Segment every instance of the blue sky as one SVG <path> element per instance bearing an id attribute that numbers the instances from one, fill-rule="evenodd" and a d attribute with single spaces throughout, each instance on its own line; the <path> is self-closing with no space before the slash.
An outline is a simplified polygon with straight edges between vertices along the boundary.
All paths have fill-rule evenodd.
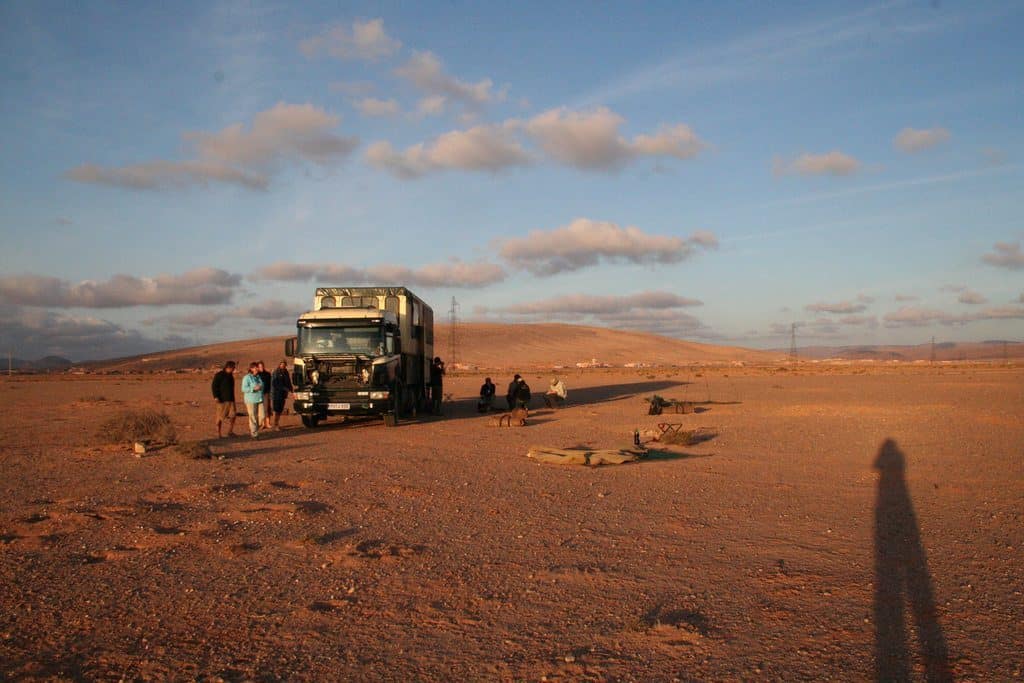
<path id="1" fill-rule="evenodd" d="M 511 9 L 476 3 L 178 3 L 171 9 L 148 4 L 13 2 L 0 6 L 0 206 L 0 344 L 22 358 L 55 353 L 82 360 L 172 346 L 287 333 L 319 284 L 406 283 L 444 314 L 455 296 L 463 319 L 574 322 L 657 332 L 710 343 L 785 348 L 794 322 L 801 346 L 1024 338 L 1024 225 L 1019 197 L 1024 186 L 1024 7 L 1016 2 L 942 2 L 857 3 L 518 3 Z"/>

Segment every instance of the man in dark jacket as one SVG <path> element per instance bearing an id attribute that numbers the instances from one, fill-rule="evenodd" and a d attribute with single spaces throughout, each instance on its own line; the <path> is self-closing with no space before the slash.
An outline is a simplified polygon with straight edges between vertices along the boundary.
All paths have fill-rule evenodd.
<path id="1" fill-rule="evenodd" d="M 506 396 L 506 398 L 509 410 L 511 410 L 515 407 L 516 396 L 519 386 L 519 382 L 521 378 L 520 374 L 515 374 L 513 379 L 508 386 L 508 390 Z"/>
<path id="2" fill-rule="evenodd" d="M 237 364 L 233 361 L 227 361 L 224 365 L 222 370 L 216 373 L 211 384 L 212 393 L 216 403 L 216 425 L 218 433 L 218 438 L 222 437 L 222 425 L 224 421 L 228 423 L 228 436 L 234 436 L 233 428 L 236 417 L 236 411 L 234 389 L 234 374 Z"/>
<path id="3" fill-rule="evenodd" d="M 294 391 L 291 377 L 288 371 L 286 361 L 282 359 L 273 374 L 271 382 L 272 396 L 273 420 L 273 431 L 280 431 L 280 420 L 288 395 Z"/>
<path id="4" fill-rule="evenodd" d="M 515 395 L 515 408 L 528 408 L 531 397 L 531 392 L 529 387 L 524 378 L 519 378 L 518 385 Z"/>
<path id="5" fill-rule="evenodd" d="M 435 357 L 430 368 L 430 389 L 432 408 L 433 414 L 438 415 L 442 413 L 443 387 L 443 378 L 445 374 L 445 365 L 440 357 Z"/>

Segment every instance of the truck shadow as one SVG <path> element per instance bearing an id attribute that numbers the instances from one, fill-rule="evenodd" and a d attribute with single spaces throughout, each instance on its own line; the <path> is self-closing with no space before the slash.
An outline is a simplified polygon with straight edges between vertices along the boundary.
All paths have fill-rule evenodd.
<path id="1" fill-rule="evenodd" d="M 530 404 L 531 415 L 542 414 L 557 420 L 558 414 L 563 411 L 593 405 L 641 397 L 645 394 L 686 386 L 689 382 L 663 380 L 601 385 L 574 389 L 570 386 L 567 402 L 562 407 L 555 409 L 548 409 L 544 407 L 543 393 L 547 387 L 541 387 L 535 390 L 531 386 L 532 396 Z M 443 420 L 479 418 L 485 415 L 477 411 L 478 398 L 474 397 L 461 397 L 445 404 Z M 495 397 L 493 415 L 505 412 L 507 407 L 504 396 Z M 430 421 L 443 418 L 432 416 L 422 416 L 415 418 L 406 418 L 406 422 Z M 637 408 L 638 414 L 646 413 L 646 404 L 638 403 Z"/>
<path id="2" fill-rule="evenodd" d="M 909 606 L 926 681 L 952 681 L 947 645 L 936 611 L 933 585 L 912 502 L 905 480 L 905 456 L 893 439 L 885 439 L 872 465 L 880 472 L 875 509 L 875 583 L 874 606 L 876 681 L 904 681 L 913 679 L 912 654 L 907 642 L 908 637 L 905 610 Z"/>

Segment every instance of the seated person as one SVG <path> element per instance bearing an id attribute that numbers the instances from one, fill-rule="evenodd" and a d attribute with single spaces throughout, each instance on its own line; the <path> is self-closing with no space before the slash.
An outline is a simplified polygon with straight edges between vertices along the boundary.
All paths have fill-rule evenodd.
<path id="1" fill-rule="evenodd" d="M 496 387 L 493 383 L 490 377 L 487 377 L 480 389 L 480 400 L 478 403 L 478 412 L 488 412 L 492 410 Z"/>
<path id="2" fill-rule="evenodd" d="M 550 386 L 544 396 L 545 403 L 548 408 L 554 408 L 563 406 L 567 397 L 567 391 L 563 382 L 556 377 L 551 380 Z"/>

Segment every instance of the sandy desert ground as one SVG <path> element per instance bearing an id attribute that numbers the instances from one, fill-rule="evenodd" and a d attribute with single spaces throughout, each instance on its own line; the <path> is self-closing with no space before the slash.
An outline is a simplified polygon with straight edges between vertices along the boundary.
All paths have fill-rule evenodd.
<path id="1" fill-rule="evenodd" d="M 0 669 L 5 679 L 398 680 L 1009 680 L 1024 672 L 1024 367 L 965 366 L 915 368 L 767 368 L 569 372 L 570 404 L 559 411 L 537 410 L 526 427 L 495 429 L 473 409 L 481 375 L 450 376 L 447 416 L 406 421 L 392 429 L 373 421 L 303 429 L 292 416 L 284 432 L 217 441 L 214 460 L 192 460 L 164 449 L 140 457 L 96 440 L 96 424 L 126 407 L 155 406 L 170 413 L 183 440 L 211 437 L 213 408 L 206 375 L 16 377 L 0 380 L 0 469 L 3 491 L 0 530 Z M 660 450 L 641 463 L 597 468 L 541 464 L 525 457 L 529 445 L 619 447 L 660 421 L 711 428 L 718 436 L 696 446 Z M 697 401 L 698 413 L 649 417 L 642 399 L 654 393 Z M 528 373 L 535 394 L 543 390 L 548 374 Z"/>

